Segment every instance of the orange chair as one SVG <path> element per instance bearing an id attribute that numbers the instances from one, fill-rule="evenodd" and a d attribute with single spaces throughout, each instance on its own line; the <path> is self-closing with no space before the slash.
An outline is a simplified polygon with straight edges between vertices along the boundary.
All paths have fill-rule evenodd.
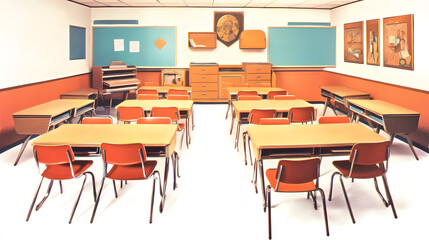
<path id="1" fill-rule="evenodd" d="M 251 95 L 258 96 L 258 92 L 256 91 L 249 91 L 245 90 L 247 91 L 241 90 L 243 91 L 238 91 L 237 94 L 237 100 L 238 100 L 240 96 L 249 95 Z"/>
<path id="2" fill-rule="evenodd" d="M 137 100 L 158 100 L 159 98 L 158 94 L 137 94 Z"/>
<path id="3" fill-rule="evenodd" d="M 312 123 L 314 122 L 312 121 L 316 119 L 315 115 L 315 111 L 314 107 L 294 107 L 289 110 L 288 117 L 291 123 L 297 123 L 295 122 L 304 123 L 310 122 Z"/>
<path id="4" fill-rule="evenodd" d="M 171 94 L 173 95 L 168 94 L 167 97 L 168 100 L 190 100 L 190 96 L 188 95 L 175 95 Z"/>
<path id="5" fill-rule="evenodd" d="M 114 188 L 115 195 L 116 199 L 118 196 L 116 188 L 115 180 L 127 181 L 134 180 L 145 180 L 153 177 L 153 182 L 151 204 L 149 223 L 152 223 L 153 208 L 156 180 L 159 178 L 160 195 L 163 196 L 161 184 L 161 180 L 159 172 L 155 169 L 158 161 L 147 160 L 145 148 L 142 144 L 137 143 L 133 144 L 118 144 L 102 143 L 101 146 L 102 156 L 104 163 L 104 174 L 102 180 L 101 185 L 90 222 L 93 223 L 93 222 L 103 189 L 105 178 L 112 179 Z M 160 211 L 163 209 L 160 205 Z"/>
<path id="6" fill-rule="evenodd" d="M 371 143 L 359 143 L 354 145 L 350 154 L 349 160 L 343 160 L 333 161 L 333 165 L 338 171 L 333 173 L 331 179 L 329 198 L 330 202 L 332 198 L 334 176 L 339 175 L 340 181 L 351 218 L 353 223 L 355 223 L 355 219 L 351 207 L 343 181 L 342 177 L 354 179 L 368 179 L 373 178 L 376 190 L 386 207 L 391 206 L 394 217 L 397 218 L 396 212 L 390 191 L 387 183 L 386 174 L 388 167 L 389 150 L 390 142 L 385 140 L 385 142 Z M 387 197 L 387 202 L 378 188 L 377 177 L 381 176 L 382 177 Z"/>
<path id="7" fill-rule="evenodd" d="M 185 89 L 169 89 L 168 91 L 168 95 L 188 95 L 188 91 Z"/>
<path id="8" fill-rule="evenodd" d="M 264 118 L 272 118 L 276 117 L 277 113 L 277 111 L 272 109 L 252 109 L 249 114 L 248 117 L 247 122 L 250 124 L 260 124 L 260 120 Z M 245 165 L 247 165 L 246 146 L 246 139 L 248 135 L 248 131 L 244 131 L 242 135 L 243 139 L 244 152 L 245 158 L 244 157 Z M 236 145 L 237 150 L 238 148 L 238 143 L 240 127 L 240 121 L 237 127 Z M 250 150 L 250 141 L 247 139 L 249 143 L 249 152 Z"/>
<path id="9" fill-rule="evenodd" d="M 137 119 L 144 117 L 144 112 L 143 108 L 139 107 L 131 107 L 119 106 L 121 107 L 117 107 L 117 119 L 118 121 L 122 121 L 125 123 L 129 123 L 135 121 L 137 121 Z"/>
<path id="10" fill-rule="evenodd" d="M 286 125 L 290 124 L 290 122 L 288 118 L 261 118 L 260 121 L 260 125 Z"/>
<path id="11" fill-rule="evenodd" d="M 294 95 L 275 95 L 274 98 L 274 100 L 292 100 L 296 99 L 296 96 Z"/>
<path id="12" fill-rule="evenodd" d="M 323 124 L 338 123 L 349 123 L 349 120 L 347 116 L 322 116 L 324 117 L 320 117 L 318 121 L 319 124 Z"/>
<path id="13" fill-rule="evenodd" d="M 271 218 L 271 190 L 273 186 L 273 192 L 290 192 L 294 193 L 299 192 L 307 192 L 307 198 L 311 196 L 315 208 L 317 211 L 316 191 L 318 191 L 321 195 L 323 206 L 326 231 L 327 236 L 329 236 L 329 231 L 327 211 L 324 191 L 319 187 L 320 165 L 321 161 L 320 158 L 307 158 L 303 159 L 285 160 L 280 160 L 276 169 L 266 169 L 266 176 L 269 184 L 266 188 L 266 205 L 268 208 L 268 229 L 269 239 L 272 239 Z"/>
<path id="14" fill-rule="evenodd" d="M 94 175 L 88 169 L 94 162 L 90 160 L 75 160 L 73 151 L 69 145 L 48 146 L 34 145 L 33 152 L 40 174 L 40 169 L 39 164 L 43 164 L 46 166 L 41 174 L 42 178 L 31 205 L 26 220 L 27 222 L 29 219 L 44 179 L 46 178 L 51 180 L 48 187 L 46 195 L 36 207 L 36 212 L 40 209 L 49 196 L 54 180 L 58 180 L 60 184 L 60 190 L 62 194 L 63 192 L 61 180 L 77 179 L 84 175 L 84 179 L 77 199 L 74 205 L 69 221 L 71 223 L 82 193 L 86 180 L 88 174 L 92 177 L 94 200 L 96 200 L 96 192 Z"/>
<path id="15" fill-rule="evenodd" d="M 287 95 L 287 91 L 270 91 L 269 93 L 268 91 L 267 99 L 274 99 L 275 96 L 282 95 Z"/>
<path id="16" fill-rule="evenodd" d="M 137 91 L 137 95 L 142 94 L 154 94 L 158 95 L 158 90 L 154 89 L 138 89 Z"/>
<path id="17" fill-rule="evenodd" d="M 82 119 L 82 124 L 112 124 L 113 122 L 113 120 L 111 116 L 98 116 L 94 117 L 86 117 Z"/>
<path id="18" fill-rule="evenodd" d="M 182 148 L 182 145 L 184 137 L 186 134 L 188 136 L 187 131 L 188 131 L 187 124 L 179 121 L 181 120 L 180 116 L 180 113 L 177 107 L 153 107 L 151 112 L 151 116 L 154 117 L 166 117 L 170 118 L 172 122 L 177 124 L 178 130 L 178 132 L 182 132 L 181 142 L 180 149 Z M 187 148 L 189 148 L 189 136 L 188 138 L 187 136 L 186 145 L 187 143 Z"/>
<path id="19" fill-rule="evenodd" d="M 239 96 L 238 99 L 239 100 L 241 101 L 246 100 L 260 100 L 262 99 L 261 96 L 253 95 L 241 95 L 243 96 Z"/>
<path id="20" fill-rule="evenodd" d="M 157 82 L 146 82 L 145 81 L 144 86 L 159 86 L 159 83 Z"/>

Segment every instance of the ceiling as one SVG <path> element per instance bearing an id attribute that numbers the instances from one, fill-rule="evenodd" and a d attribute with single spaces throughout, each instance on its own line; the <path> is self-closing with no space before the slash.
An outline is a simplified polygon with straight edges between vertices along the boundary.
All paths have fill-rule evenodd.
<path id="1" fill-rule="evenodd" d="M 205 7 L 228 8 L 297 8 L 320 9 L 332 9 L 355 2 L 359 2 L 363 0 L 69 0 L 69 1 L 90 7 Z"/>

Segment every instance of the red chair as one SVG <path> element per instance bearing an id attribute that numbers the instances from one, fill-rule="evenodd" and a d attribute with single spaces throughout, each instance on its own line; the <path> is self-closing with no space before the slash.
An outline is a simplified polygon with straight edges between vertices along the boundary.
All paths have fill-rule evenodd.
<path id="1" fill-rule="evenodd" d="M 184 132 L 189 130 L 187 128 L 186 123 L 180 122 L 180 113 L 177 107 L 153 107 L 151 112 L 151 116 L 154 117 L 166 117 L 170 118 L 173 123 L 177 124 L 178 129 L 177 130 L 182 133 L 180 149 L 182 148 L 182 145 L 185 134 L 188 135 Z M 188 149 L 189 147 L 189 141 L 188 137 L 186 141 L 187 147 Z"/>
<path id="2" fill-rule="evenodd" d="M 125 123 L 129 123 L 135 121 L 137 121 L 137 119 L 144 117 L 144 112 L 143 108 L 139 107 L 131 107 L 119 106 L 121 107 L 117 107 L 117 119 L 118 121 L 122 121 Z"/>
<path id="3" fill-rule="evenodd" d="M 158 100 L 159 98 L 158 94 L 137 94 L 137 100 Z"/>
<path id="4" fill-rule="evenodd" d="M 318 158 L 304 158 L 306 159 L 283 160 L 279 161 L 277 168 L 273 169 L 266 169 L 266 176 L 269 184 L 266 188 L 266 193 L 268 212 L 268 229 L 269 239 L 272 239 L 271 218 L 271 188 L 275 192 L 290 192 L 294 193 L 299 192 L 307 192 L 307 198 L 311 196 L 315 208 L 317 211 L 316 190 L 320 193 L 322 199 L 326 231 L 327 236 L 329 236 L 329 231 L 327 211 L 324 191 L 319 187 L 320 165 L 321 160 Z"/>
<path id="5" fill-rule="evenodd" d="M 277 113 L 277 111 L 272 109 L 252 109 L 249 114 L 248 116 L 248 120 L 247 120 L 249 124 L 260 124 L 260 120 L 264 118 L 272 118 L 276 117 Z M 247 139 L 248 133 L 246 130 L 242 135 L 243 139 L 244 152 L 245 158 L 244 156 L 245 165 L 247 165 L 246 146 L 246 137 L 249 144 L 249 152 L 250 150 L 250 142 L 248 138 Z M 238 139 L 240 128 L 240 122 L 237 127 L 237 140 L 236 145 L 238 150 Z"/>
<path id="6" fill-rule="evenodd" d="M 257 91 L 253 91 L 241 90 L 242 91 L 238 91 L 237 94 L 237 100 L 238 100 L 240 96 L 249 95 L 258 96 L 258 92 Z"/>
<path id="7" fill-rule="evenodd" d="M 112 124 L 113 122 L 113 118 L 110 116 L 98 116 L 94 117 L 86 117 L 82 119 L 82 124 Z"/>
<path id="8" fill-rule="evenodd" d="M 118 144 L 102 143 L 101 146 L 102 155 L 104 163 L 104 174 L 102 180 L 101 185 L 90 222 L 93 223 L 96 212 L 100 199 L 105 180 L 106 178 L 114 180 L 113 181 L 115 195 L 116 199 L 118 196 L 116 188 L 115 180 L 127 181 L 136 180 L 145 180 L 153 177 L 153 181 L 150 214 L 149 223 L 152 223 L 153 208 L 156 180 L 159 179 L 159 187 L 160 195 L 163 196 L 161 184 L 161 180 L 159 172 L 155 169 L 158 161 L 147 160 L 145 148 L 142 144 L 137 143 L 133 144 Z"/>
<path id="9" fill-rule="evenodd" d="M 294 95 L 275 95 L 274 98 L 274 100 L 292 100 L 296 99 L 296 96 Z"/>
<path id="10" fill-rule="evenodd" d="M 58 180 L 60 184 L 60 190 L 62 194 L 63 192 L 61 180 L 77 179 L 84 175 L 84 179 L 77 199 L 74 205 L 69 221 L 71 223 L 82 193 L 86 180 L 88 174 L 92 177 L 94 200 L 96 200 L 96 192 L 94 175 L 88 169 L 94 162 L 90 160 L 75 160 L 73 151 L 69 145 L 48 146 L 34 145 L 33 152 L 40 174 L 40 169 L 39 164 L 44 164 L 45 168 L 41 174 L 42 178 L 31 205 L 26 220 L 27 222 L 29 219 L 44 179 L 46 178 L 51 180 L 48 187 L 46 195 L 36 207 L 36 211 L 40 209 L 49 196 L 54 181 Z"/>
<path id="11" fill-rule="evenodd" d="M 338 123 L 349 123 L 349 120 L 347 116 L 322 116 L 324 117 L 320 117 L 318 121 L 319 124 L 323 124 Z"/>
<path id="12" fill-rule="evenodd" d="M 282 95 L 287 95 L 287 91 L 270 91 L 269 93 L 268 91 L 267 99 L 274 99 L 275 96 Z"/>
<path id="13" fill-rule="evenodd" d="M 156 89 L 138 89 L 137 92 L 138 96 L 140 94 L 154 94 L 158 95 L 158 90 Z"/>
<path id="14" fill-rule="evenodd" d="M 289 110 L 289 113 L 288 117 L 291 123 L 297 123 L 295 122 L 304 123 L 311 122 L 312 124 L 315 119 L 316 119 L 315 115 L 315 111 L 314 107 L 294 107 Z"/>
<path id="15" fill-rule="evenodd" d="M 243 96 L 239 96 L 238 99 L 239 101 L 248 100 L 260 100 L 262 99 L 261 96 L 253 95 L 241 95 Z"/>
<path id="16" fill-rule="evenodd" d="M 168 95 L 188 95 L 188 90 L 184 89 L 169 89 L 168 91 Z"/>
<path id="17" fill-rule="evenodd" d="M 354 145 L 352 149 L 348 160 L 333 161 L 333 165 L 338 171 L 333 173 L 331 179 L 329 198 L 330 202 L 332 198 L 334 176 L 339 175 L 340 181 L 351 218 L 353 223 L 355 223 L 355 219 L 351 207 L 344 183 L 342 178 L 350 179 L 367 179 L 374 178 L 375 189 L 386 207 L 391 206 L 394 217 L 397 218 L 396 212 L 390 191 L 388 185 L 386 175 L 388 169 L 389 149 L 390 144 L 389 140 L 384 142 L 372 143 L 359 143 Z M 377 181 L 377 177 L 381 177 L 383 181 L 387 197 L 387 202 L 379 190 Z"/>
<path id="18" fill-rule="evenodd" d="M 168 100 L 190 100 L 190 96 L 188 95 L 172 95 L 168 94 L 167 97 Z"/>
<path id="19" fill-rule="evenodd" d="M 290 122 L 288 118 L 261 118 L 260 121 L 260 125 L 286 125 L 290 124 Z"/>

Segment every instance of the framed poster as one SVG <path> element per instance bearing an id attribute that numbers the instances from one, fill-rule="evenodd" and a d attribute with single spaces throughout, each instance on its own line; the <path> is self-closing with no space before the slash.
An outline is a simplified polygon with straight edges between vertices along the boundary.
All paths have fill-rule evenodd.
<path id="1" fill-rule="evenodd" d="M 380 28 L 379 19 L 374 19 L 376 20 L 370 20 L 366 21 L 366 40 L 367 64 L 370 65 L 375 65 L 379 66 L 380 64 Z"/>
<path id="2" fill-rule="evenodd" d="M 344 24 L 344 61 L 347 62 L 359 63 L 363 64 L 364 55 L 363 48 L 363 22 L 361 21 L 359 22 Z"/>
<path id="3" fill-rule="evenodd" d="M 240 35 L 243 30 L 244 16 L 243 12 L 214 12 L 214 31 L 217 35 L 217 39 L 224 44 L 229 47 L 238 40 Z"/>
<path id="4" fill-rule="evenodd" d="M 413 37 L 413 14 L 386 18 L 383 19 L 383 56 L 384 66 L 405 69 L 409 70 L 413 70 L 414 66 Z"/>

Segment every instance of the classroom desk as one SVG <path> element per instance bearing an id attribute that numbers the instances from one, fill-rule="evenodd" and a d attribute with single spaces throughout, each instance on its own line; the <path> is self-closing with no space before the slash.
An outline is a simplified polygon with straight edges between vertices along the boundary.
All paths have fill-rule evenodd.
<path id="1" fill-rule="evenodd" d="M 275 109 L 278 113 L 282 113 L 289 112 L 290 109 L 294 107 L 312 107 L 312 105 L 304 100 L 298 99 L 293 100 L 256 100 L 236 101 L 232 102 L 233 104 L 233 110 L 232 114 L 230 134 L 232 134 L 233 127 L 235 117 L 237 120 L 237 126 L 235 146 L 238 150 L 240 123 L 243 119 L 247 119 L 248 115 L 252 109 Z"/>
<path id="2" fill-rule="evenodd" d="M 321 95 L 326 98 L 322 116 L 324 116 L 326 112 L 327 107 L 329 104 L 332 108 L 335 114 L 337 115 L 336 111 L 335 104 L 338 103 L 347 107 L 347 100 L 350 99 L 370 99 L 370 94 L 346 87 L 342 86 L 320 86 L 321 90 Z M 335 100 L 334 101 L 334 105 L 331 104 L 331 99 Z"/>
<path id="3" fill-rule="evenodd" d="M 155 89 L 158 91 L 158 95 L 162 98 L 166 98 L 169 90 L 172 89 L 183 90 L 187 90 L 189 95 L 192 97 L 192 87 L 182 86 L 143 86 L 138 89 Z"/>
<path id="4" fill-rule="evenodd" d="M 60 97 L 62 99 L 97 99 L 98 91 L 97 89 L 89 88 L 81 88 L 83 89 L 79 89 L 65 93 L 61 94 Z"/>
<path id="5" fill-rule="evenodd" d="M 366 143 L 388 141 L 385 138 L 363 125 L 355 123 L 341 123 L 339 124 L 307 124 L 303 125 L 299 124 L 287 125 L 252 125 L 248 126 L 247 131 L 250 138 L 252 147 L 255 157 L 255 177 L 254 182 L 255 190 L 257 190 L 257 170 L 259 169 L 261 184 L 264 202 L 265 200 L 265 192 L 263 159 L 286 157 L 300 157 L 321 156 L 327 150 L 352 146 L 357 143 Z"/>
<path id="6" fill-rule="evenodd" d="M 150 125 L 140 124 L 67 124 L 59 127 L 33 140 L 31 145 L 69 145 L 72 147 L 78 147 L 82 148 L 89 147 L 101 147 L 101 143 L 115 143 L 119 144 L 132 143 L 143 143 L 148 153 L 152 149 L 156 149 L 163 148 L 163 156 L 165 156 L 165 166 L 163 192 L 164 193 L 161 204 L 163 208 L 165 202 L 170 156 L 173 156 L 176 143 L 176 134 L 177 126 L 166 124 L 152 124 Z M 176 188 L 176 171 L 174 168 L 174 179 L 173 188 Z"/>
<path id="7" fill-rule="evenodd" d="M 379 100 L 373 100 L 353 99 L 348 101 L 348 105 L 353 114 L 352 120 L 357 116 L 357 122 L 359 122 L 360 117 L 366 119 L 371 127 L 378 133 L 382 127 L 390 136 L 391 143 L 396 135 L 401 135 L 406 138 L 410 148 L 416 159 L 419 159 L 413 147 L 409 134 L 415 131 L 418 127 L 420 113 L 414 111 L 403 107 Z"/>
<path id="8" fill-rule="evenodd" d="M 95 100 L 75 99 L 58 99 L 23 110 L 20 111 L 13 114 L 14 123 L 16 132 L 27 136 L 19 152 L 16 160 L 14 164 L 16 166 L 28 142 L 33 135 L 39 135 L 48 132 L 51 128 L 55 128 L 59 124 L 74 117 L 82 116 L 86 113 L 91 111 L 93 112 L 95 108 Z"/>
<path id="9" fill-rule="evenodd" d="M 190 139 L 189 126 L 191 116 L 192 118 L 192 123 L 194 119 L 193 112 L 193 100 L 169 100 L 163 99 L 161 100 L 126 100 L 116 106 L 118 107 L 122 106 L 129 107 L 142 107 L 145 112 L 150 112 L 153 107 L 176 107 L 179 109 L 181 118 L 185 118 L 185 126 L 186 124 L 185 130 L 186 136 L 187 141 L 186 142 L 189 148 Z"/>
<path id="10" fill-rule="evenodd" d="M 257 91 L 258 93 L 261 97 L 266 99 L 269 92 L 272 91 L 284 91 L 284 89 L 275 87 L 263 88 L 265 87 L 227 87 L 226 89 L 228 93 L 228 106 L 225 119 L 227 119 L 229 110 L 231 108 L 232 110 L 232 101 L 238 100 L 237 99 L 237 95 L 239 91 Z"/>

